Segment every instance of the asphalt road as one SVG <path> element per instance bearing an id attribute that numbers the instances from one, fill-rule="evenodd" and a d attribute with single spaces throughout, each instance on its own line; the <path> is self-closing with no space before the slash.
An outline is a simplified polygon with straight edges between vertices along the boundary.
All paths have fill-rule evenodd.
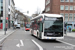
<path id="1" fill-rule="evenodd" d="M 38 40 L 36 37 L 32 36 L 31 37 L 30 31 L 26 31 L 23 29 L 17 29 L 17 31 L 15 32 L 6 39 L 3 43 L 3 45 L 2 50 L 75 50 L 75 38 L 69 37 L 65 37 L 65 39 L 63 40 L 58 40 L 54 41 L 50 40 L 45 40 L 41 41 L 43 40 Z"/>

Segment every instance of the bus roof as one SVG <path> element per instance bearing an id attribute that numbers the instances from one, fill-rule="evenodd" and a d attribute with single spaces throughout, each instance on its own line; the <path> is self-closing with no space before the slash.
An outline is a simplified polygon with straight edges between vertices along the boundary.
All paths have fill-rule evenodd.
<path id="1" fill-rule="evenodd" d="M 45 14 L 40 14 L 37 16 L 31 19 L 31 20 L 41 17 L 39 16 L 45 17 L 43 16 L 52 17 L 64 17 L 62 15 L 56 14 L 51 14 L 43 13 Z"/>

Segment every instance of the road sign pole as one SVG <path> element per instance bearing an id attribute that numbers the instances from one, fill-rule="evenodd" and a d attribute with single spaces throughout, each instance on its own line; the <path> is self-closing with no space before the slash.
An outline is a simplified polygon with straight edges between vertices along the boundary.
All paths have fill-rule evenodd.
<path id="1" fill-rule="evenodd" d="M 4 35 L 6 35 L 6 0 L 5 1 L 5 26 L 4 31 L 5 31 Z"/>

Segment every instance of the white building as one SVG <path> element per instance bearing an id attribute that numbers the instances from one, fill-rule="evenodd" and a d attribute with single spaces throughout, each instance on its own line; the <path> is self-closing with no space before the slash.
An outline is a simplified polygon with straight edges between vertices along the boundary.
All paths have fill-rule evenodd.
<path id="1" fill-rule="evenodd" d="M 8 9 L 8 15 L 9 21 L 8 19 L 9 27 L 9 28 L 12 27 L 12 23 L 15 13 L 15 5 L 14 0 L 9 0 Z"/>
<path id="2" fill-rule="evenodd" d="M 17 23 L 24 24 L 24 20 L 25 16 L 24 14 L 17 10 L 15 10 L 15 15 L 14 20 L 15 18 L 14 23 L 15 25 L 19 24 Z"/>
<path id="3" fill-rule="evenodd" d="M 6 18 L 7 28 L 8 28 L 12 27 L 12 23 L 14 15 L 14 7 L 15 5 L 14 0 L 0 0 L 1 5 L 1 9 L 0 7 L 1 11 L 4 11 L 0 13 L 2 14 L 1 18 L 3 25 L 2 29 L 3 28 L 4 30 L 5 26 L 5 16 Z"/>

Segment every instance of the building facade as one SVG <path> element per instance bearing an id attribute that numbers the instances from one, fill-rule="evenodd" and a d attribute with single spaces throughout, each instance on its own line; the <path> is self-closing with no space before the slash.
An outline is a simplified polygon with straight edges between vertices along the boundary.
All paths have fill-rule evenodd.
<path id="1" fill-rule="evenodd" d="M 14 25 L 17 25 L 18 23 L 22 25 L 24 24 L 24 18 L 26 18 L 26 16 L 21 12 L 15 9 L 15 14 L 14 21 Z"/>
<path id="2" fill-rule="evenodd" d="M 9 28 L 12 27 L 12 23 L 14 20 L 13 19 L 15 15 L 15 5 L 14 0 L 8 0 L 9 4 L 8 5 L 8 22 Z"/>
<path id="3" fill-rule="evenodd" d="M 64 16 L 64 22 L 68 24 L 67 27 L 67 32 L 69 29 L 70 26 L 72 31 L 72 29 L 75 29 L 75 0 L 45 0 L 45 13 L 56 14 L 60 14 Z"/>
<path id="4" fill-rule="evenodd" d="M 3 15 L 3 2 L 4 1 L 0 0 L 0 29 L 2 29 L 2 22 L 1 18 Z"/>
<path id="5" fill-rule="evenodd" d="M 12 27 L 12 23 L 14 15 L 14 7 L 15 5 L 14 0 L 0 0 L 0 12 L 1 16 L 0 14 L 0 20 L 1 22 L 0 23 L 3 25 L 1 27 L 3 28 L 0 28 L 4 30 L 5 26 L 5 19 L 6 21 L 6 27 L 8 28 Z"/>

